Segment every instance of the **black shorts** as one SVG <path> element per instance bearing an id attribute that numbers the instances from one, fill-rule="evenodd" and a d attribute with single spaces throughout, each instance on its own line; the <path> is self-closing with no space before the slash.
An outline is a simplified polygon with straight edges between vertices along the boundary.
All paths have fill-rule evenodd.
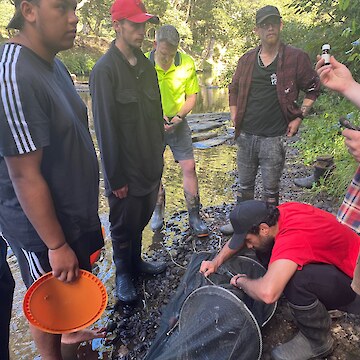
<path id="1" fill-rule="evenodd" d="M 36 252 L 28 251 L 13 243 L 9 243 L 17 259 L 23 280 L 27 288 L 40 277 L 45 274 L 52 271 L 49 261 L 48 254 L 48 249 Z M 104 244 L 103 238 L 101 230 L 87 233 L 83 235 L 76 241 L 70 244 L 69 244 L 77 256 L 80 268 L 91 272 L 90 256 L 97 250 L 101 248 Z"/>

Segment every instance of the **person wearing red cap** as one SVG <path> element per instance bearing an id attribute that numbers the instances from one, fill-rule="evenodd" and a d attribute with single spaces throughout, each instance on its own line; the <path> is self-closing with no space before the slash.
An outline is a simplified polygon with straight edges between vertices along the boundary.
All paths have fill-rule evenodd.
<path id="1" fill-rule="evenodd" d="M 141 259 L 142 231 L 149 221 L 155 205 L 163 168 L 163 119 L 160 95 L 155 69 L 142 52 L 140 48 L 145 37 L 145 27 L 147 22 L 159 23 L 158 17 L 147 13 L 141 0 L 116 0 L 111 7 L 111 15 L 116 37 L 107 53 L 95 65 L 90 76 L 90 88 L 95 128 L 101 155 L 105 186 L 105 193 L 108 198 L 110 210 L 109 217 L 113 251 L 113 258 L 116 269 L 116 293 L 119 300 L 125 303 L 131 303 L 138 300 L 133 278 L 139 273 L 156 274 L 163 272 L 167 266 L 163 262 L 147 262 Z"/>
<path id="2" fill-rule="evenodd" d="M 352 279 L 360 246 L 360 237 L 347 226 L 339 223 L 334 215 L 310 205 L 296 202 L 288 202 L 275 207 L 263 201 L 249 200 L 238 204 L 231 213 L 230 217 L 235 234 L 212 261 L 204 261 L 199 270 L 206 276 L 216 271 L 219 266 L 245 246 L 259 254 L 268 254 L 268 270 L 262 278 L 252 279 L 243 274 L 237 274 L 231 280 L 231 284 L 241 289 L 252 298 L 269 304 L 277 301 L 283 293 L 299 331 L 299 333 L 291 340 L 272 349 L 272 360 L 306 360 L 324 356 L 332 352 L 333 344 L 330 328 L 332 323 L 327 310 L 336 309 L 359 313 L 358 306 L 360 299 L 351 287 Z"/>
<path id="3" fill-rule="evenodd" d="M 8 243 L 16 256 L 24 283 L 28 287 L 44 274 L 50 272 L 60 281 L 73 283 L 78 277 L 80 268 L 91 272 L 90 255 L 104 245 L 98 213 L 99 179 L 99 168 L 95 150 L 89 131 L 86 106 L 77 93 L 69 73 L 63 63 L 55 57 L 58 52 L 69 49 L 73 46 L 76 35 L 78 19 L 75 12 L 77 5 L 76 0 L 14 0 L 15 13 L 7 27 L 19 31 L 0 47 L 0 210 L 0 227 L 2 236 Z M 91 330 L 80 331 L 72 334 L 50 334 L 30 324 L 32 337 L 43 360 L 61 360 L 65 343 L 74 343 L 73 356 L 78 343 L 96 337 L 105 337 L 104 333 L 99 334 Z"/>
<path id="4" fill-rule="evenodd" d="M 313 103 L 319 95 L 320 81 L 313 68 L 309 57 L 304 51 L 283 43 L 281 39 L 281 32 L 283 27 L 282 18 L 276 6 L 267 5 L 259 9 L 256 13 L 256 21 L 255 32 L 260 40 L 260 45 L 249 51 L 240 58 L 229 88 L 229 102 L 231 119 L 235 128 L 235 137 L 237 145 L 237 161 L 239 189 L 237 195 L 237 203 L 254 198 L 255 181 L 259 167 L 261 171 L 263 187 L 262 199 L 276 206 L 279 202 L 279 193 L 280 181 L 285 163 L 286 149 L 286 137 L 291 137 L 296 134 L 303 118 L 307 115 Z M 229 236 L 233 231 L 230 223 L 221 227 L 220 231 Z M 305 95 L 301 106 L 296 104 L 301 90 Z"/>

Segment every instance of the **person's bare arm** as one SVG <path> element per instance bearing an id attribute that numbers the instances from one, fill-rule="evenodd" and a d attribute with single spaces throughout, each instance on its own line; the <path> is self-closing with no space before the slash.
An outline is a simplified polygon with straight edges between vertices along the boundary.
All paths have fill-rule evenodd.
<path id="1" fill-rule="evenodd" d="M 78 261 L 76 255 L 67 243 L 60 225 L 57 218 L 49 188 L 41 172 L 41 163 L 43 152 L 41 149 L 33 152 L 21 155 L 5 157 L 6 162 L 10 177 L 19 201 L 24 212 L 49 250 L 49 257 L 50 265 L 53 271 L 53 275 L 62 281 L 69 282 L 75 280 L 78 276 Z"/>
<path id="2" fill-rule="evenodd" d="M 314 102 L 314 100 L 305 97 L 301 106 L 302 115 L 305 117 L 309 114 L 309 112 Z"/>
<path id="3" fill-rule="evenodd" d="M 176 115 L 172 118 L 171 123 L 175 125 L 179 124 L 194 107 L 196 103 L 197 95 L 197 93 L 189 95 L 186 96 L 186 100 L 185 102 Z M 178 115 L 182 116 L 181 117 L 181 118 L 177 116 Z"/>
<path id="4" fill-rule="evenodd" d="M 360 163 L 360 131 L 355 130 L 345 129 L 342 133 L 345 139 L 345 144 L 350 154 L 354 157 L 356 161 Z"/>
<path id="5" fill-rule="evenodd" d="M 231 279 L 230 283 L 235 286 L 242 289 L 247 294 L 254 299 L 269 304 L 273 303 L 279 299 L 284 290 L 286 285 L 297 270 L 298 265 L 294 262 L 290 260 L 281 259 L 273 262 L 269 267 L 265 275 L 261 278 L 252 280 L 248 278 L 245 274 L 237 274 Z"/>
<path id="6" fill-rule="evenodd" d="M 316 65 L 316 69 L 323 85 L 332 90 L 339 92 L 352 102 L 358 107 L 360 107 L 360 84 L 355 81 L 352 76 L 348 68 L 343 64 L 339 62 L 332 56 L 330 58 L 330 65 L 324 65 L 324 59 L 321 59 L 318 55 L 318 61 Z"/>
<path id="7" fill-rule="evenodd" d="M 229 247 L 230 239 L 212 261 L 203 261 L 200 267 L 200 272 L 207 276 L 217 271 L 218 267 L 224 263 L 227 260 L 237 253 L 242 247 L 238 249 L 232 249 Z"/>
<path id="8" fill-rule="evenodd" d="M 235 128 L 236 123 L 235 121 L 237 109 L 237 106 L 236 105 L 232 105 L 228 108 L 230 108 L 230 118 L 233 125 Z"/>
<path id="9" fill-rule="evenodd" d="M 287 136 L 291 137 L 292 136 L 296 135 L 301 124 L 302 120 L 303 119 L 299 117 L 289 122 L 287 132 Z M 304 117 L 307 116 L 314 102 L 314 100 L 305 97 L 301 106 L 301 110 Z"/>

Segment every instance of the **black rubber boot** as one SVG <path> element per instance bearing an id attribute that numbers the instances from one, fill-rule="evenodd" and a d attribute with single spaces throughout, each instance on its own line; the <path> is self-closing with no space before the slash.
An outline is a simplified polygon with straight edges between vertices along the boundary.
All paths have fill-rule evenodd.
<path id="1" fill-rule="evenodd" d="M 254 192 L 252 191 L 244 191 L 240 193 L 239 194 L 238 192 L 236 205 L 238 205 L 240 202 L 248 200 L 253 200 L 254 198 Z M 235 232 L 234 231 L 233 227 L 230 221 L 228 223 L 224 225 L 219 228 L 220 232 L 225 235 L 231 235 Z"/>
<path id="2" fill-rule="evenodd" d="M 292 340 L 284 344 L 277 346 L 271 353 L 272 359 L 277 360 L 307 360 L 326 356 L 332 352 L 333 344 L 333 340 L 330 333 L 331 319 L 324 305 L 317 300 L 314 303 L 308 306 L 297 306 L 289 303 L 289 305 L 291 312 L 300 331 Z"/>
<path id="3" fill-rule="evenodd" d="M 294 179 L 294 184 L 299 187 L 311 189 L 313 185 L 318 184 L 320 179 L 323 177 L 328 176 L 335 167 L 333 156 L 329 155 L 325 155 L 323 156 L 319 156 L 316 160 L 313 173 L 309 176 L 301 178 Z"/>
<path id="4" fill-rule="evenodd" d="M 165 202 L 165 190 L 161 184 L 161 187 L 159 191 L 157 200 L 156 204 L 151 220 L 151 228 L 153 232 L 160 231 L 162 228 L 164 224 L 164 220 Z"/>
<path id="5" fill-rule="evenodd" d="M 198 195 L 194 196 L 189 194 L 185 192 L 186 193 L 184 193 L 188 211 L 189 219 L 189 224 L 192 231 L 197 237 L 204 237 L 209 235 L 209 231 L 205 221 L 202 220 L 199 213 L 200 209 L 200 199 Z"/>
<path id="6" fill-rule="evenodd" d="M 138 299 L 135 286 L 133 280 L 132 268 L 131 259 L 131 248 L 129 243 L 121 243 L 117 241 L 112 240 L 113 252 L 113 259 L 116 269 L 116 294 L 119 300 L 127 304 L 133 303 Z"/>
<path id="7" fill-rule="evenodd" d="M 132 248 L 132 254 L 131 254 L 135 272 L 139 274 L 141 273 L 143 274 L 154 275 L 162 273 L 166 268 L 167 267 L 166 263 L 162 262 L 148 261 L 144 261 L 141 256 L 142 244 L 141 238 L 137 239 L 133 239 Z"/>

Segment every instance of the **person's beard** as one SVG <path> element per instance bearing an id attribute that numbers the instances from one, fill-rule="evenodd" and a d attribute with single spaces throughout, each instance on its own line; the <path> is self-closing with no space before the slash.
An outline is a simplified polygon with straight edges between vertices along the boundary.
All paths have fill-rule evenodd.
<path id="1" fill-rule="evenodd" d="M 266 253 L 271 252 L 274 245 L 274 238 L 272 237 L 268 236 L 264 238 L 261 243 L 256 249 L 256 251 L 263 253 Z"/>
<path id="2" fill-rule="evenodd" d="M 271 257 L 272 251 L 274 244 L 274 238 L 268 237 L 267 237 L 261 245 L 261 246 L 256 249 L 255 250 L 255 251 L 257 258 L 261 265 L 262 265 L 267 269 Z"/>

